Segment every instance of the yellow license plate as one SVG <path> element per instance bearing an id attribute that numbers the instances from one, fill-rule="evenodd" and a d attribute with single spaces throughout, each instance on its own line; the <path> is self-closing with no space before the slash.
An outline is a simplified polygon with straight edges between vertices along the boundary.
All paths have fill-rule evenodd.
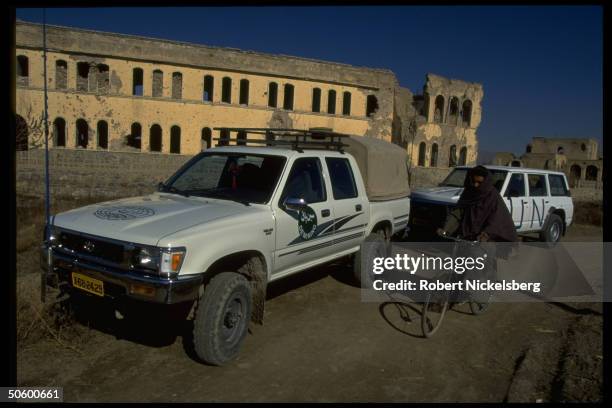
<path id="1" fill-rule="evenodd" d="M 72 273 L 72 282 L 73 286 L 93 294 L 100 296 L 104 296 L 104 286 L 103 281 L 98 280 L 82 274 L 76 273 Z"/>

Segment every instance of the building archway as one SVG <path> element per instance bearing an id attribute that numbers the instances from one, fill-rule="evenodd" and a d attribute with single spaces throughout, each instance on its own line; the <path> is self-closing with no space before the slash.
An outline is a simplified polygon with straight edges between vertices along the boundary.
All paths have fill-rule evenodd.
<path id="1" fill-rule="evenodd" d="M 29 146 L 29 127 L 26 121 L 23 117 L 19 115 L 15 115 L 15 126 L 16 134 L 15 132 L 16 140 L 16 151 L 27 151 Z"/>
<path id="2" fill-rule="evenodd" d="M 581 174 L 582 170 L 580 166 L 575 164 L 570 167 L 570 183 L 571 187 L 575 187 L 579 184 L 578 183 L 581 178 Z"/>

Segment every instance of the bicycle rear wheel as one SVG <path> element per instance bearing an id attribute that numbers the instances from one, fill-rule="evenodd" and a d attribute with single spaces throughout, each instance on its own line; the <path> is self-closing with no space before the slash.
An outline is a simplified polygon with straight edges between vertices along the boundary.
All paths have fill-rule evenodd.
<path id="1" fill-rule="evenodd" d="M 490 305 L 490 299 L 492 295 L 490 294 L 489 294 L 487 299 L 482 299 L 482 301 L 470 300 L 469 302 L 469 306 L 471 311 L 473 315 L 478 315 L 482 314 L 487 311 Z"/>

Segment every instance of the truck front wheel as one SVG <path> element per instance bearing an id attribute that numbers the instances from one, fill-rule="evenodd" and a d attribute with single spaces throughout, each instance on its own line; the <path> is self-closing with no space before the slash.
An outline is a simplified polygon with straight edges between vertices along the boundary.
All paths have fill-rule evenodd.
<path id="1" fill-rule="evenodd" d="M 251 315 L 252 306 L 251 287 L 245 276 L 232 272 L 223 272 L 214 277 L 207 286 L 195 312 L 194 321 L 194 331 L 193 335 L 195 352 L 201 360 L 209 364 L 220 366 L 234 359 L 238 354 L 246 334 Z"/>

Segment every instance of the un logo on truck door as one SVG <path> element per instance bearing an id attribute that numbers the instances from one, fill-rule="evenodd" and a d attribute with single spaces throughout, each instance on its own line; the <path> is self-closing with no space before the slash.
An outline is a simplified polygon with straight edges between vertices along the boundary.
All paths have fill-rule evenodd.
<path id="1" fill-rule="evenodd" d="M 299 210 L 298 215 L 298 231 L 299 235 L 302 239 L 307 240 L 313 237 L 317 228 L 317 218 L 316 214 L 312 208 L 305 206 Z"/>

